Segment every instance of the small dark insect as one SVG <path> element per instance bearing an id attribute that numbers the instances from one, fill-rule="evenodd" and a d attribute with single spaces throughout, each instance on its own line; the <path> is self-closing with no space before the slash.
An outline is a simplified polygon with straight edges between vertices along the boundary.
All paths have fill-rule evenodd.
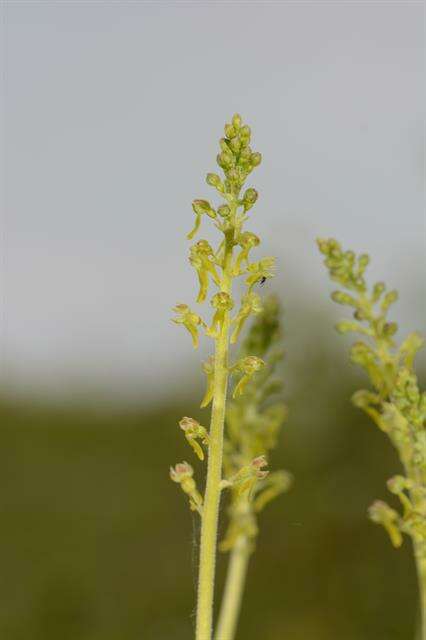
<path id="1" fill-rule="evenodd" d="M 267 279 L 264 275 L 261 279 L 259 285 L 260 283 L 260 286 L 264 285 L 264 283 L 265 283 Z"/>

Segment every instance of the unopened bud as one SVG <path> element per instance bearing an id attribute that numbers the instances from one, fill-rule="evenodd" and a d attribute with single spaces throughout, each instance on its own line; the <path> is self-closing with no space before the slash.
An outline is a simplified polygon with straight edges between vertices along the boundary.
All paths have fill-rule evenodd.
<path id="1" fill-rule="evenodd" d="M 199 215 L 209 213 L 212 209 L 208 201 L 199 199 L 197 199 L 192 202 L 192 207 L 195 213 Z"/>
<path id="2" fill-rule="evenodd" d="M 232 159 L 232 155 L 229 152 L 223 151 L 221 153 L 217 155 L 217 163 L 221 168 L 226 169 L 230 167 L 231 167 L 233 158 Z"/>
<path id="3" fill-rule="evenodd" d="M 221 185 L 221 181 L 220 176 L 214 173 L 208 173 L 206 177 L 206 181 L 210 186 L 217 187 Z"/>
<path id="4" fill-rule="evenodd" d="M 397 332 L 398 328 L 398 326 L 396 322 L 389 322 L 384 325 L 383 330 L 383 334 L 387 337 L 392 337 Z"/>
<path id="5" fill-rule="evenodd" d="M 242 124 L 242 120 L 241 116 L 237 113 L 233 116 L 232 120 L 232 124 L 235 129 L 239 129 L 240 128 Z"/>
<path id="6" fill-rule="evenodd" d="M 360 268 L 363 269 L 365 269 L 368 265 L 370 261 L 370 258 L 368 254 L 361 254 L 358 259 L 358 263 Z"/>
<path id="7" fill-rule="evenodd" d="M 339 333 L 344 334 L 348 333 L 349 332 L 355 332 L 359 331 L 360 327 L 358 323 L 347 320 L 339 321 L 336 325 L 336 329 Z"/>
<path id="8" fill-rule="evenodd" d="M 255 189 L 251 188 L 247 189 L 243 196 L 244 210 L 247 211 L 253 207 L 258 198 L 258 193 Z"/>
<path id="9" fill-rule="evenodd" d="M 260 165 L 262 158 L 261 154 L 259 152 L 255 152 L 253 153 L 252 153 L 250 158 L 250 162 L 253 167 L 258 167 L 256 166 Z"/>
<path id="10" fill-rule="evenodd" d="M 353 297 L 346 293 L 341 291 L 334 291 L 331 295 L 332 300 L 338 304 L 356 306 L 356 301 Z"/>
<path id="11" fill-rule="evenodd" d="M 238 137 L 234 137 L 229 143 L 229 145 L 231 149 L 235 154 L 239 153 L 241 146 L 240 139 L 239 141 Z"/>
<path id="12" fill-rule="evenodd" d="M 244 125 L 243 127 L 242 125 L 240 132 L 240 138 L 241 138 L 243 142 L 248 143 L 250 140 L 251 134 L 251 130 L 249 126 L 248 125 Z"/>
<path id="13" fill-rule="evenodd" d="M 377 301 L 383 293 L 385 290 L 385 284 L 382 282 L 378 282 L 374 285 L 373 290 L 373 302 L 377 302 Z"/>
<path id="14" fill-rule="evenodd" d="M 232 125 L 228 124 L 226 124 L 224 129 L 226 137 L 230 139 L 235 137 L 237 134 L 236 130 L 235 129 Z"/>
<path id="15" fill-rule="evenodd" d="M 218 213 L 221 217 L 226 218 L 230 216 L 231 211 L 229 206 L 225 204 L 221 205 L 220 205 L 217 210 Z"/>

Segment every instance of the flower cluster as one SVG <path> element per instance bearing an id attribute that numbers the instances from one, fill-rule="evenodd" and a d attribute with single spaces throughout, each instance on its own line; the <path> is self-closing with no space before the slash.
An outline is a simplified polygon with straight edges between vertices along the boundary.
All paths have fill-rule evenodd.
<path id="1" fill-rule="evenodd" d="M 257 377 L 253 378 L 246 372 L 234 388 L 233 400 L 229 402 L 227 412 L 227 436 L 225 443 L 224 468 L 228 479 L 223 481 L 223 487 L 230 487 L 229 526 L 220 547 L 223 552 L 233 548 L 240 537 L 245 536 L 253 549 L 258 530 L 257 523 L 257 514 L 268 503 L 279 494 L 288 490 L 292 481 L 291 475 L 285 471 L 267 472 L 267 455 L 275 447 L 279 430 L 286 418 L 287 410 L 278 395 L 282 388 L 282 381 L 274 372 L 283 355 L 280 348 L 281 336 L 279 317 L 280 312 L 277 300 L 272 296 L 266 299 L 262 310 L 253 321 L 248 334 L 240 349 L 240 368 L 250 371 L 251 367 L 260 368 Z M 244 393 L 235 392 L 241 387 L 241 381 L 248 377 L 244 383 Z M 256 356 L 246 354 L 256 352 Z"/>
<path id="2" fill-rule="evenodd" d="M 340 321 L 335 328 L 341 333 L 354 332 L 363 337 L 351 347 L 351 360 L 365 369 L 373 389 L 357 391 L 353 397 L 354 404 L 364 410 L 382 431 L 386 433 L 396 448 L 404 468 L 404 475 L 398 475 L 388 481 L 388 490 L 399 498 L 403 511 L 401 515 L 382 501 L 376 501 L 368 510 L 372 520 L 383 525 L 389 534 L 395 548 L 402 544 L 402 533 L 408 534 L 414 541 L 417 554 L 426 559 L 426 392 L 421 393 L 413 367 L 415 355 L 424 342 L 417 333 L 410 333 L 399 346 L 394 338 L 398 328 L 396 323 L 388 320 L 389 307 L 399 298 L 395 290 L 387 291 L 384 282 L 377 282 L 369 290 L 363 274 L 369 262 L 369 255 L 363 254 L 357 258 L 352 251 L 343 251 L 335 239 L 319 239 L 318 244 L 332 279 L 340 284 L 345 290 L 334 291 L 331 296 L 336 303 L 351 307 L 353 319 Z"/>
<path id="3" fill-rule="evenodd" d="M 200 239 L 190 247 L 189 260 L 197 275 L 199 287 L 196 303 L 202 303 L 209 299 L 213 312 L 212 319 L 208 322 L 186 304 L 180 303 L 173 308 L 176 314 L 173 322 L 184 326 L 191 335 L 194 348 L 198 348 L 200 332 L 215 340 L 219 340 L 225 326 L 230 329 L 230 344 L 236 343 L 248 319 L 263 313 L 263 305 L 260 296 L 255 290 L 255 286 L 274 276 L 275 258 L 269 257 L 251 262 L 251 253 L 260 243 L 259 237 L 251 231 L 243 230 L 243 225 L 248 219 L 248 214 L 258 199 L 258 192 L 251 187 L 241 191 L 248 176 L 261 162 L 261 155 L 250 147 L 251 133 L 250 128 L 242 122 L 241 118 L 237 113 L 225 127 L 225 135 L 220 141 L 220 152 L 217 157 L 217 162 L 224 175 L 223 179 L 217 173 L 208 173 L 206 178 L 207 184 L 215 188 L 225 202 L 217 206 L 204 199 L 195 199 L 192 204 L 195 220 L 193 228 L 187 237 L 192 240 L 200 230 L 204 218 L 211 219 L 223 237 L 215 249 L 206 239 Z M 241 396 L 265 364 L 261 358 L 253 353 L 247 353 L 233 364 L 227 364 L 228 374 L 236 376 L 237 382 L 234 387 L 234 398 Z M 209 441 L 208 431 L 192 418 L 184 418 L 179 422 L 188 442 L 199 459 L 204 460 L 204 451 Z M 206 391 L 201 403 L 202 408 L 207 407 L 214 398 L 215 360 L 212 355 L 202 366 L 207 382 Z M 236 305 L 232 295 L 232 279 L 243 276 L 247 290 L 243 295 L 238 309 L 231 315 Z"/>

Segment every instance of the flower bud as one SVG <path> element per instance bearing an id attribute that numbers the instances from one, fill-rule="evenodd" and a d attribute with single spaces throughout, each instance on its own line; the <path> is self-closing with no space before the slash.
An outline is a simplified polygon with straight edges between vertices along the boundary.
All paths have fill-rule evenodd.
<path id="1" fill-rule="evenodd" d="M 349 250 L 344 253 L 344 256 L 348 262 L 353 263 L 355 259 L 355 254 L 353 251 Z"/>
<path id="2" fill-rule="evenodd" d="M 325 255 L 329 255 L 333 249 L 340 249 L 340 245 L 337 242 L 337 241 L 331 238 L 330 239 L 319 238 L 317 239 L 317 243 L 319 250 Z"/>
<path id="3" fill-rule="evenodd" d="M 223 152 L 229 152 L 229 147 L 227 139 L 223 138 L 221 138 L 219 142 L 220 147 Z"/>
<path id="4" fill-rule="evenodd" d="M 253 167 L 258 167 L 256 166 L 260 165 L 262 158 L 261 154 L 258 152 L 254 152 L 256 153 L 252 153 L 250 158 L 250 162 Z"/>
<path id="5" fill-rule="evenodd" d="M 221 181 L 220 176 L 214 173 L 208 173 L 206 177 L 206 181 L 209 185 L 217 188 L 221 183 Z"/>
<path id="6" fill-rule="evenodd" d="M 255 189 L 251 188 L 250 188 L 245 191 L 243 198 L 244 210 L 245 211 L 247 211 L 251 209 L 257 200 L 258 198 L 258 193 Z"/>
<path id="7" fill-rule="evenodd" d="M 357 302 L 356 301 L 353 297 L 346 293 L 341 291 L 334 291 L 331 295 L 332 300 L 338 304 L 356 306 Z"/>
<path id="8" fill-rule="evenodd" d="M 248 144 L 250 140 L 251 134 L 251 130 L 249 126 L 245 125 L 241 127 L 240 133 L 240 137 L 243 144 Z"/>
<path id="9" fill-rule="evenodd" d="M 192 202 L 192 207 L 195 213 L 199 215 L 204 214 L 210 214 L 212 210 L 213 211 L 208 201 L 200 199 L 197 199 Z"/>
<path id="10" fill-rule="evenodd" d="M 389 306 L 398 300 L 398 293 L 396 290 L 392 290 L 385 295 L 381 306 L 382 310 L 385 311 L 389 308 Z"/>
<path id="11" fill-rule="evenodd" d="M 221 168 L 225 170 L 231 167 L 233 159 L 231 154 L 228 152 L 222 151 L 221 153 L 217 155 L 217 163 Z"/>
<path id="12" fill-rule="evenodd" d="M 228 124 L 226 124 L 224 129 L 226 137 L 229 139 L 234 138 L 237 134 L 236 130 L 235 129 L 232 125 Z"/>
<path id="13" fill-rule="evenodd" d="M 240 163 L 246 163 L 250 161 L 251 160 L 252 152 L 249 146 L 246 146 L 241 149 L 240 155 L 239 157 Z"/>
<path id="14" fill-rule="evenodd" d="M 367 318 L 366 312 L 361 309 L 357 309 L 353 314 L 354 318 L 355 318 L 360 321 L 366 320 Z"/>
<path id="15" fill-rule="evenodd" d="M 240 152 L 241 146 L 240 140 L 239 140 L 237 136 L 230 141 L 229 146 L 231 148 L 232 152 L 236 154 Z"/>
<path id="16" fill-rule="evenodd" d="M 377 302 L 377 301 L 381 296 L 385 290 L 385 284 L 382 282 L 378 282 L 374 285 L 373 290 L 373 302 Z"/>
<path id="17" fill-rule="evenodd" d="M 226 218 L 230 216 L 231 211 L 229 206 L 225 204 L 221 205 L 220 205 L 217 210 L 218 213 L 221 217 Z"/>
<path id="18" fill-rule="evenodd" d="M 370 258 L 368 254 L 361 254 L 358 259 L 358 261 L 359 267 L 363 270 L 367 267 L 370 261 Z"/>
<path id="19" fill-rule="evenodd" d="M 344 334 L 350 332 L 355 332 L 359 331 L 360 327 L 358 323 L 347 320 L 339 321 L 336 325 L 336 329 L 339 333 Z"/>
<path id="20" fill-rule="evenodd" d="M 227 176 L 229 181 L 237 183 L 240 179 L 240 176 L 238 172 L 235 168 L 232 168 L 228 171 Z"/>
<path id="21" fill-rule="evenodd" d="M 233 115 L 232 121 L 232 125 L 235 129 L 239 129 L 240 128 L 242 124 L 242 120 L 241 116 L 237 113 Z"/>
<path id="22" fill-rule="evenodd" d="M 390 322 L 385 324 L 383 328 L 383 334 L 387 337 L 392 337 L 397 332 L 398 328 L 398 326 L 396 322 Z"/>

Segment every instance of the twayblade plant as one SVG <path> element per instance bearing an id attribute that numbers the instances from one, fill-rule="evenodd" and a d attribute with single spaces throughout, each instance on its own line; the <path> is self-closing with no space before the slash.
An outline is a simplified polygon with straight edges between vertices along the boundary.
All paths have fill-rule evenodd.
<path id="1" fill-rule="evenodd" d="M 330 295 L 335 302 L 353 308 L 353 319 L 340 321 L 335 328 L 341 333 L 355 332 L 363 337 L 351 347 L 351 360 L 365 369 L 373 389 L 356 391 L 352 399 L 355 405 L 365 411 L 382 431 L 386 433 L 398 452 L 404 472 L 388 480 L 387 486 L 390 492 L 399 498 L 402 508 L 401 514 L 381 500 L 374 502 L 369 509 L 369 516 L 375 522 L 384 526 L 394 547 L 401 547 L 404 533 L 412 538 L 418 576 L 422 622 L 421 640 L 426 640 L 426 393 L 419 390 L 418 382 L 413 368 L 415 355 L 424 343 L 418 333 L 411 333 L 398 345 L 395 338 L 398 326 L 387 318 L 389 308 L 399 297 L 395 290 L 387 291 L 384 282 L 378 282 L 368 288 L 364 275 L 370 257 L 365 253 L 358 257 L 351 251 L 344 251 L 335 239 L 319 239 L 318 245 L 332 280 L 337 282 L 347 291 L 335 291 Z"/>
<path id="2" fill-rule="evenodd" d="M 214 341 L 214 353 L 203 365 L 206 382 L 206 391 L 200 407 L 211 407 L 210 428 L 205 427 L 193 418 L 184 417 L 179 423 L 185 437 L 200 460 L 207 458 L 207 476 L 203 494 L 197 489 L 193 468 L 186 462 L 178 464 L 169 473 L 188 496 L 191 509 L 198 512 L 201 522 L 196 628 L 196 640 L 211 640 L 213 633 L 213 605 L 220 493 L 227 488 L 231 493 L 230 528 L 223 544 L 232 554 L 230 569 L 217 640 L 232 640 L 244 579 L 245 567 L 255 531 L 245 527 L 246 522 L 255 523 L 254 512 L 287 485 L 287 476 L 268 476 L 265 454 L 273 440 L 273 434 L 282 418 L 282 409 L 271 409 L 264 416 L 270 423 L 259 436 L 259 443 L 248 437 L 246 442 L 237 432 L 247 424 L 244 405 L 239 400 L 247 395 L 255 412 L 261 412 L 261 394 L 268 395 L 267 386 L 273 362 L 267 366 L 262 358 L 275 338 L 263 338 L 263 345 L 246 343 L 247 349 L 232 363 L 229 356 L 230 344 L 236 343 L 248 317 L 264 313 L 257 287 L 274 274 L 275 258 L 268 257 L 252 262 L 251 251 L 261 243 L 255 233 L 242 229 L 258 196 L 254 188 L 242 190 L 248 176 L 261 161 L 261 155 L 250 148 L 251 131 L 237 113 L 225 127 L 225 136 L 220 141 L 220 152 L 216 160 L 224 174 L 223 178 L 214 173 L 207 174 L 207 183 L 218 191 L 224 202 L 215 208 L 208 200 L 198 199 L 193 201 L 195 224 L 187 239 L 192 240 L 200 228 L 203 219 L 210 218 L 223 237 L 215 249 L 203 238 L 190 247 L 189 260 L 199 279 L 198 303 L 204 303 L 209 295 L 214 315 L 209 324 L 186 304 L 177 304 L 175 322 L 184 326 L 191 335 L 194 347 L 198 347 L 199 333 L 203 332 Z M 237 311 L 233 291 L 233 282 L 242 277 L 246 288 Z M 235 404 L 229 407 L 227 397 L 228 379 L 231 375 L 234 380 L 233 396 Z M 227 409 L 230 429 L 224 458 L 224 426 Z M 237 406 L 244 416 L 236 419 Z"/>

